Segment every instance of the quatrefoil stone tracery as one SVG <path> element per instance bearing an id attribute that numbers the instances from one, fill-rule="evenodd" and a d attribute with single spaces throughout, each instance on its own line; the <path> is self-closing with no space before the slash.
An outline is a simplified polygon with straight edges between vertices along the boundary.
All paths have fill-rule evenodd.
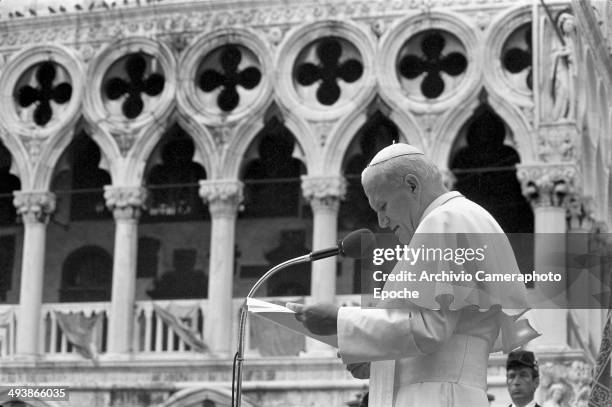
<path id="1" fill-rule="evenodd" d="M 36 125 L 43 126 L 50 122 L 53 116 L 53 108 L 51 103 L 60 104 L 64 104 L 68 102 L 72 95 L 72 85 L 66 82 L 56 83 L 58 81 L 57 68 L 55 63 L 48 61 L 40 64 L 36 67 L 36 72 L 35 77 L 36 85 L 26 84 L 16 89 L 15 98 L 18 104 L 22 108 L 27 108 L 34 106 L 33 118 Z"/>
<path id="2" fill-rule="evenodd" d="M 147 73 L 148 61 L 143 54 L 139 53 L 128 55 L 125 64 L 125 72 L 120 76 L 114 76 L 105 83 L 104 90 L 105 96 L 112 101 L 125 97 L 122 103 L 121 107 L 123 115 L 129 119 L 134 119 L 142 113 L 145 107 L 143 98 L 143 94 L 151 97 L 160 95 L 164 88 L 165 80 L 164 76 L 158 73 L 153 72 Z"/>
<path id="3" fill-rule="evenodd" d="M 342 96 L 342 90 L 339 84 L 340 80 L 348 84 L 351 84 L 359 80 L 363 74 L 363 66 L 362 62 L 354 58 L 348 58 L 342 59 L 344 50 L 342 42 L 338 39 L 334 37 L 327 37 L 315 42 L 315 51 L 317 62 L 311 61 L 298 62 L 295 71 L 295 75 L 297 83 L 302 86 L 307 87 L 317 85 L 316 96 L 317 101 L 326 106 L 334 105 Z"/>
<path id="4" fill-rule="evenodd" d="M 229 44 L 221 47 L 219 57 L 218 64 L 203 71 L 197 80 L 198 85 L 201 90 L 206 93 L 211 93 L 218 89 L 220 89 L 216 99 L 216 103 L 221 110 L 225 112 L 232 112 L 240 103 L 240 95 L 238 88 L 249 90 L 256 88 L 261 83 L 262 75 L 260 69 L 251 65 L 242 69 L 240 66 L 243 61 L 243 53 L 238 45 Z"/>
<path id="5" fill-rule="evenodd" d="M 512 74 L 518 74 L 526 71 L 525 84 L 529 90 L 532 90 L 532 78 L 533 74 L 532 69 L 532 32 L 531 25 L 527 24 L 519 28 L 508 40 L 504 47 L 502 58 L 502 65 L 506 71 Z"/>
<path id="6" fill-rule="evenodd" d="M 444 73 L 453 77 L 458 77 L 466 71 L 467 67 L 467 59 L 461 52 L 449 52 L 447 49 L 447 40 L 441 31 L 431 30 L 416 36 L 407 42 L 405 47 L 408 48 L 415 41 L 418 43 L 419 53 L 408 52 L 399 59 L 398 70 L 400 76 L 408 80 L 420 80 L 420 92 L 428 99 L 435 99 L 442 95 L 445 91 L 446 85 L 441 73 Z"/>

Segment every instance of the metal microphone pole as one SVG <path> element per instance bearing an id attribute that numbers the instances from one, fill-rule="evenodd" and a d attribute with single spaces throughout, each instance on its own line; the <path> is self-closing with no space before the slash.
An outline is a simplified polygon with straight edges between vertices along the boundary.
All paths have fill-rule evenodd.
<path id="1" fill-rule="evenodd" d="M 238 332 L 238 348 L 236 353 L 234 362 L 236 367 L 235 377 L 232 377 L 233 383 L 236 379 L 236 392 L 232 387 L 232 398 L 236 397 L 235 403 L 232 401 L 232 406 L 239 407 L 241 406 L 242 384 L 242 367 L 244 359 L 245 334 L 246 320 L 248 315 L 247 302 L 248 299 L 253 297 L 257 289 L 270 277 L 280 270 L 289 266 L 313 261 L 310 253 L 293 259 L 288 260 L 274 267 L 265 273 L 253 286 L 247 295 L 240 309 L 240 314 Z"/>
<path id="2" fill-rule="evenodd" d="M 364 240 L 368 243 L 363 247 L 372 248 L 376 245 L 374 236 L 370 230 L 366 229 L 361 229 L 356 231 L 352 232 L 339 242 L 337 247 L 332 247 L 315 251 L 299 257 L 288 260 L 274 267 L 265 273 L 253 286 L 247 295 L 240 309 L 240 313 L 238 331 L 238 348 L 234 358 L 232 376 L 232 407 L 240 407 L 241 403 L 242 387 L 242 369 L 244 358 L 245 332 L 246 322 L 248 311 L 247 303 L 248 299 L 253 297 L 258 288 L 270 277 L 282 269 L 292 265 L 314 261 L 332 256 L 341 255 L 350 257 L 359 258 L 361 254 L 360 248 Z M 234 384 L 236 384 L 236 391 L 234 391 Z"/>

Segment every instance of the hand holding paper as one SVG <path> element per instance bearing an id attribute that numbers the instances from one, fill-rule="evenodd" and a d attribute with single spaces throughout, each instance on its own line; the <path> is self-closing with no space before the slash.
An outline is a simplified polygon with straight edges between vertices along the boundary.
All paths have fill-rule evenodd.
<path id="1" fill-rule="evenodd" d="M 298 321 L 302 322 L 307 329 L 311 332 L 318 335 L 333 335 L 337 334 L 337 324 L 338 308 L 336 305 L 327 303 L 319 303 L 307 306 L 301 304 L 287 303 L 287 307 L 295 312 L 295 316 Z"/>
<path id="2" fill-rule="evenodd" d="M 252 298 L 247 298 L 248 311 L 256 316 L 261 317 L 295 332 L 299 333 L 320 341 L 334 347 L 338 347 L 337 336 L 332 334 L 327 334 L 323 335 L 314 333 L 310 331 L 305 326 L 298 318 L 303 318 L 309 307 L 300 304 L 288 303 L 286 308 L 285 306 L 270 303 Z M 334 318 L 337 316 L 337 308 Z M 334 333 L 336 328 L 334 321 Z"/>

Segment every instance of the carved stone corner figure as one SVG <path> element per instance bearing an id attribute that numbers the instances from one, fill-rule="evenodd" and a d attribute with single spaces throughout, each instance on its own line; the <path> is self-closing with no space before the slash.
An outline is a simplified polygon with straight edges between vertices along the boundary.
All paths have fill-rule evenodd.
<path id="1" fill-rule="evenodd" d="M 575 87 L 576 69 L 576 62 L 574 54 L 575 50 L 574 44 L 575 26 L 574 16 L 567 12 L 562 12 L 557 18 L 555 23 L 557 27 L 557 31 L 560 35 L 557 46 L 553 46 L 551 57 L 551 80 L 549 84 L 550 90 L 551 104 L 549 118 L 551 121 L 575 119 L 575 105 L 576 91 Z"/>

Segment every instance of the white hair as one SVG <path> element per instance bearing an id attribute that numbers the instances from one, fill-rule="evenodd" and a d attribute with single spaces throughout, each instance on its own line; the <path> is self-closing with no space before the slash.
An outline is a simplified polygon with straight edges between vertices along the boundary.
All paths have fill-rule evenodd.
<path id="1" fill-rule="evenodd" d="M 362 182 L 364 179 L 366 172 L 376 171 L 373 173 L 380 176 L 384 176 L 386 181 L 391 185 L 400 186 L 404 181 L 406 175 L 413 175 L 417 177 L 426 188 L 445 188 L 441 171 L 432 161 L 422 154 L 409 154 L 391 158 L 387 160 L 365 168 L 362 173 Z"/>

